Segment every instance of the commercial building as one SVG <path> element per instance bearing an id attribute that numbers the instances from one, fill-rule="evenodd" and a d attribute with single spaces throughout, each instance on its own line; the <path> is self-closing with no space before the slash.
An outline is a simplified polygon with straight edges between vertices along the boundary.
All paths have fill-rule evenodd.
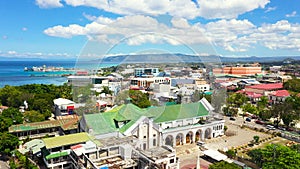
<path id="1" fill-rule="evenodd" d="M 52 136 L 56 136 L 74 133 L 78 132 L 78 125 L 79 117 L 76 115 L 68 115 L 70 116 L 59 117 L 58 119 L 54 120 L 45 121 L 41 122 L 27 123 L 9 126 L 9 133 L 11 133 L 15 135 L 21 140 L 27 139 L 28 138 L 32 139 L 37 138 L 41 138 L 47 136 L 51 137 Z"/>
<path id="2" fill-rule="evenodd" d="M 135 68 L 134 71 L 134 76 L 137 77 L 146 77 L 153 76 L 151 77 L 156 76 L 159 74 L 159 69 L 157 68 Z"/>
<path id="3" fill-rule="evenodd" d="M 214 68 L 213 71 L 214 74 L 224 74 L 241 75 L 252 75 L 261 74 L 262 72 L 262 67 L 258 64 L 252 64 L 250 65 L 244 65 L 230 66 L 226 66 L 222 68 Z"/>

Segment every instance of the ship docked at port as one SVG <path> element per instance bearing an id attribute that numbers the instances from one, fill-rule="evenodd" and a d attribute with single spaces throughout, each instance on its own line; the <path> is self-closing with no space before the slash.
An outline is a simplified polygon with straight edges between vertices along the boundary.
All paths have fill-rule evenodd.
<path id="1" fill-rule="evenodd" d="M 55 72 L 70 71 L 75 71 L 75 69 L 73 68 L 66 68 L 62 67 L 48 66 L 44 65 L 42 66 L 34 66 L 30 68 L 26 67 L 25 66 L 24 71 L 35 72 Z"/>

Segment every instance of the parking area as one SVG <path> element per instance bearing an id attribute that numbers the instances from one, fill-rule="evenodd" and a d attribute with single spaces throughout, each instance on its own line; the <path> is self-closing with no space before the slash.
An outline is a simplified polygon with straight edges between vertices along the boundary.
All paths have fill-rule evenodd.
<path id="1" fill-rule="evenodd" d="M 241 127 L 244 122 L 243 118 L 238 118 L 234 121 L 230 120 L 226 120 L 225 124 L 228 128 L 227 132 L 225 133 L 231 133 L 231 136 L 225 136 L 209 140 L 206 141 L 206 148 L 211 149 L 217 150 L 219 149 L 225 151 L 232 148 L 233 147 L 235 147 L 247 144 L 252 140 L 254 136 L 259 136 L 260 138 L 261 139 L 269 137 L 271 135 L 264 133 L 258 132 L 247 128 L 243 128 Z"/>

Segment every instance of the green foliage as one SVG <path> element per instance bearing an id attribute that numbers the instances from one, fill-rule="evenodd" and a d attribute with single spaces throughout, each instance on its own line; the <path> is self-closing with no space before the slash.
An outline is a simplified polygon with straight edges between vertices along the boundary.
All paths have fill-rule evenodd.
<path id="1" fill-rule="evenodd" d="M 215 109 L 215 112 L 219 112 L 218 113 L 222 111 L 222 109 L 221 109 L 224 104 L 225 104 L 226 100 L 225 101 L 226 97 L 226 90 L 224 89 L 215 89 L 213 92 L 213 93 L 211 97 L 211 102 L 210 102 Z"/>
<path id="2" fill-rule="evenodd" d="M 111 95 L 113 93 L 110 89 L 109 91 L 109 87 L 107 86 L 103 86 L 103 88 L 101 92 L 101 93 L 110 94 Z"/>
<path id="3" fill-rule="evenodd" d="M 226 154 L 227 154 L 229 158 L 235 158 L 236 156 L 236 152 L 233 150 L 231 149 L 227 151 Z"/>
<path id="4" fill-rule="evenodd" d="M 272 117 L 272 113 L 269 109 L 265 109 L 258 112 L 260 113 L 258 114 L 261 119 L 264 120 L 270 119 Z"/>
<path id="5" fill-rule="evenodd" d="M 211 103 L 212 99 L 212 96 L 207 94 L 202 93 L 200 96 L 199 100 L 203 99 L 201 98 L 206 98 L 209 103 Z"/>
<path id="6" fill-rule="evenodd" d="M 235 107 L 238 108 L 245 104 L 249 99 L 243 94 L 239 93 L 234 93 L 230 95 L 229 96 L 227 99 L 227 104 L 231 106 L 231 107 Z"/>
<path id="7" fill-rule="evenodd" d="M 0 116 L 0 132 L 2 132 L 7 131 L 10 126 L 14 124 L 19 124 L 23 122 L 23 115 L 18 109 L 14 108 L 10 108 L 3 110 L 2 114 Z"/>
<path id="8" fill-rule="evenodd" d="M 242 108 L 244 112 L 247 112 L 253 114 L 258 114 L 258 110 L 256 106 L 251 104 L 252 103 L 248 103 L 244 105 L 243 104 Z"/>
<path id="9" fill-rule="evenodd" d="M 236 116 L 238 113 L 238 108 L 234 107 L 223 107 L 223 109 L 222 110 L 225 115 L 230 116 Z"/>
<path id="10" fill-rule="evenodd" d="M 37 122 L 44 121 L 45 119 L 45 118 L 44 114 L 43 114 L 38 111 L 33 110 L 29 111 L 26 111 L 24 114 L 24 120 L 27 122 Z"/>
<path id="11" fill-rule="evenodd" d="M 260 167 L 262 166 L 263 160 L 263 153 L 261 149 L 254 149 L 250 151 L 247 153 L 250 157 L 251 157 L 252 161 L 258 165 Z"/>
<path id="12" fill-rule="evenodd" d="M 263 96 L 261 97 L 260 98 L 260 99 L 257 104 L 257 106 L 258 110 L 262 110 L 266 109 L 266 108 L 268 104 L 268 102 L 269 100 L 267 96 Z"/>
<path id="13" fill-rule="evenodd" d="M 294 169 L 298 169 L 300 165 L 300 153 L 293 149 L 286 146 L 281 145 L 277 144 L 271 144 L 262 149 L 255 149 L 248 152 L 248 155 L 251 157 L 252 161 L 256 163 L 256 164 L 264 169 L 274 168 L 275 169 L 280 168 L 285 169 L 283 168 Z"/>
<path id="14" fill-rule="evenodd" d="M 132 103 L 141 108 L 146 108 L 152 105 L 151 104 L 150 102 L 147 94 L 145 94 L 138 90 L 129 90 L 129 96 L 132 100 Z"/>
<path id="15" fill-rule="evenodd" d="M 257 136 L 253 136 L 253 141 L 254 139 L 255 143 L 258 143 L 260 138 L 260 137 L 256 135 Z"/>
<path id="16" fill-rule="evenodd" d="M 74 100 L 75 102 L 84 103 L 88 100 L 92 99 L 91 98 L 91 94 L 92 94 L 90 89 L 92 88 L 92 84 L 90 85 L 77 87 L 73 87 L 73 92 L 72 90 Z"/>
<path id="17" fill-rule="evenodd" d="M 8 154 L 18 146 L 19 142 L 18 138 L 15 136 L 6 132 L 2 133 L 0 133 L 0 152 L 2 152 L 6 154 Z"/>
<path id="18" fill-rule="evenodd" d="M 229 163 L 225 161 L 220 161 L 222 162 L 218 162 L 210 165 L 209 168 L 210 169 L 243 169 L 237 165 L 233 163 Z"/>
<path id="19" fill-rule="evenodd" d="M 291 79 L 283 83 L 283 85 L 284 89 L 299 93 L 300 91 L 300 79 Z"/>
<path id="20" fill-rule="evenodd" d="M 224 131 L 225 133 L 228 129 L 228 127 L 226 126 L 224 126 Z"/>
<path id="21" fill-rule="evenodd" d="M 38 169 L 38 167 L 33 164 L 29 161 L 28 157 L 24 155 L 17 151 L 14 151 L 14 155 L 15 157 L 11 159 L 9 164 L 11 169 L 23 168 L 30 169 Z"/>
<path id="22" fill-rule="evenodd" d="M 0 104 L 6 106 L 10 107 L 19 108 L 20 106 L 24 106 L 24 101 L 27 101 L 29 107 L 28 107 L 27 111 L 35 110 L 43 114 L 45 118 L 49 117 L 51 114 L 53 107 L 53 99 L 63 97 L 61 98 L 72 99 L 71 91 L 72 87 L 66 84 L 59 86 L 52 85 L 36 84 L 27 84 L 29 85 L 15 86 L 6 86 L 0 89 Z M 3 119 L 0 119 L 0 122 L 3 122 Z M 1 128 L 3 128 L 2 125 Z"/>

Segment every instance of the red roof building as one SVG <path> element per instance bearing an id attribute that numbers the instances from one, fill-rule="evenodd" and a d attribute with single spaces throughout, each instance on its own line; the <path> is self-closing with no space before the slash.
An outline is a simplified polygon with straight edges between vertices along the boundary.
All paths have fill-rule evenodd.
<path id="1" fill-rule="evenodd" d="M 249 86 L 246 86 L 245 89 L 246 92 L 252 92 L 262 94 L 266 96 L 269 95 L 270 92 L 279 90 L 283 89 L 283 83 L 274 83 L 270 84 L 261 84 Z"/>
<path id="2" fill-rule="evenodd" d="M 289 92 L 286 90 L 276 90 L 278 91 L 274 91 L 269 94 L 269 97 L 270 103 L 274 104 L 279 103 L 285 101 L 286 98 L 290 96 Z"/>

